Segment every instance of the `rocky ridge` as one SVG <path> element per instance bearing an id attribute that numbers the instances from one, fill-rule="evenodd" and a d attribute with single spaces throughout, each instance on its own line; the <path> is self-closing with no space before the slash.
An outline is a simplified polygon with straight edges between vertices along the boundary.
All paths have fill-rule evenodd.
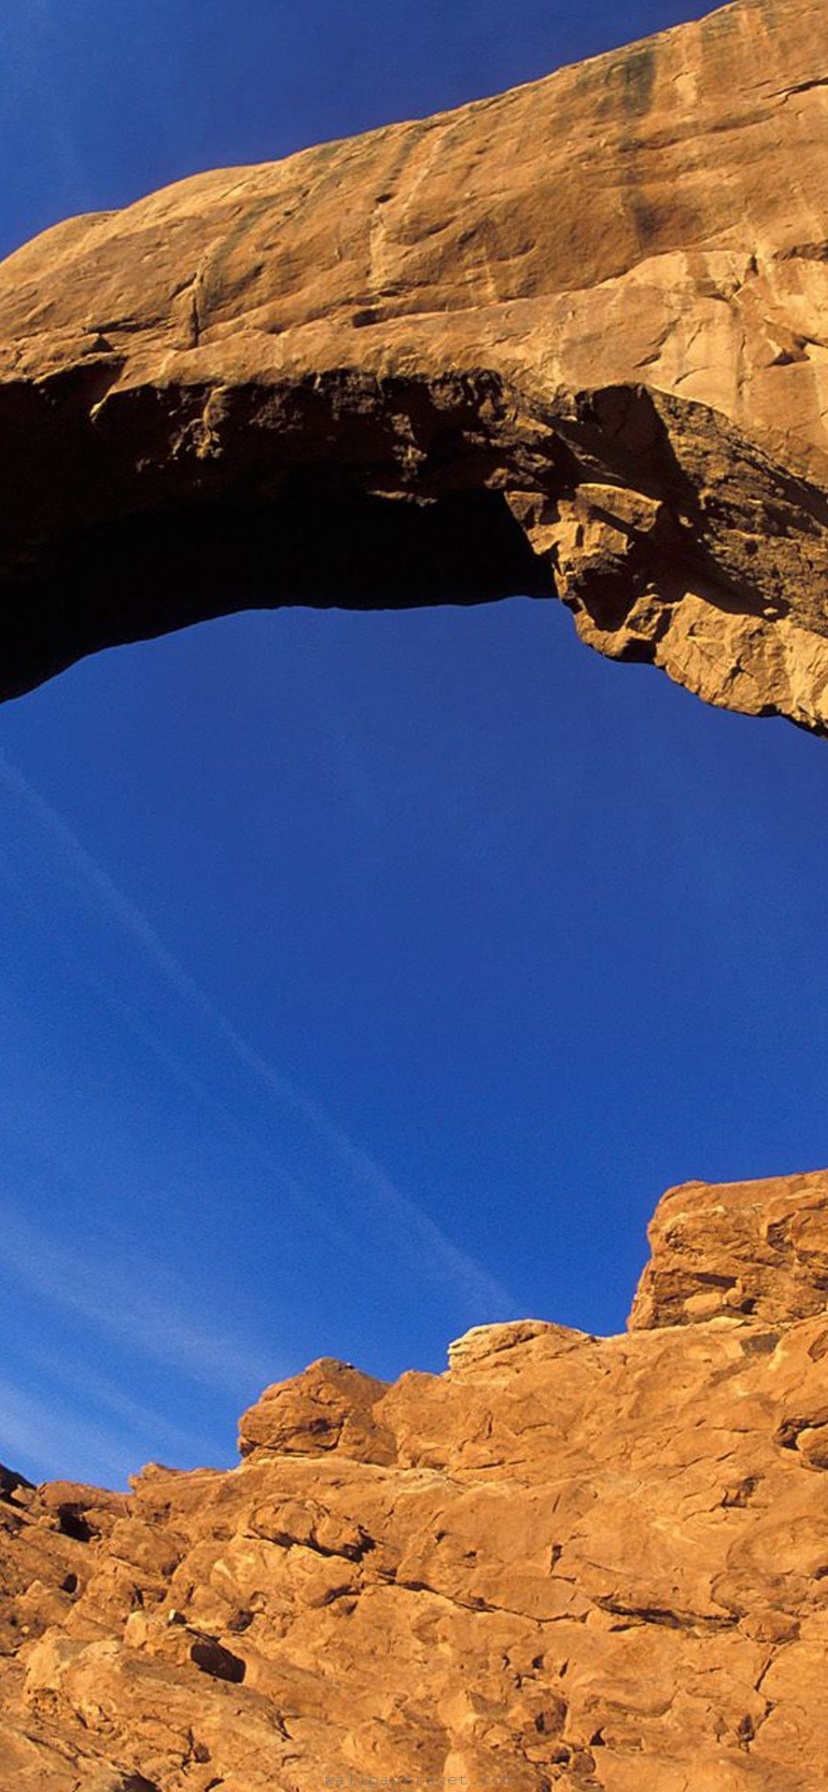
<path id="1" fill-rule="evenodd" d="M 822 1718 L 828 1621 L 828 1172 L 770 1182 L 671 1190 L 660 1205 L 628 1335 L 602 1339 L 538 1320 L 477 1328 L 453 1345 L 447 1374 L 406 1373 L 393 1387 L 329 1359 L 265 1393 L 241 1422 L 241 1465 L 232 1471 L 144 1468 L 127 1495 L 61 1482 L 34 1488 L 8 1470 L 0 1478 L 0 1710 L 0 1786 L 19 1792 L 297 1792 L 396 1784 L 537 1792 L 556 1786 L 619 1792 L 820 1792 L 828 1779 L 828 1750 Z"/>
<path id="2" fill-rule="evenodd" d="M 514 592 L 563 598 L 586 642 L 615 658 L 651 661 L 710 701 L 755 714 L 780 713 L 822 732 L 828 720 L 828 335 L 828 12 L 821 0 L 738 0 L 707 18 L 452 113 L 306 151 L 281 163 L 197 175 L 120 211 L 69 220 L 20 250 L 0 266 L 0 695 L 19 693 L 87 652 L 237 608 L 293 602 L 361 606 L 483 600 Z"/>

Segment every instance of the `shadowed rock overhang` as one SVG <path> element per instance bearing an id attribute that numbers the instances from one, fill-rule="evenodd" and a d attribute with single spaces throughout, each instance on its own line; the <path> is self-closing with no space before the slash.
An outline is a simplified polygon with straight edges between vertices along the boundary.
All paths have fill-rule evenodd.
<path id="1" fill-rule="evenodd" d="M 712 16 L 452 113 L 303 152 L 282 163 L 198 175 L 121 211 L 58 224 L 0 266 L 0 695 L 20 693 L 88 652 L 234 610 L 291 603 L 372 607 L 557 594 L 572 610 L 580 636 L 611 657 L 653 662 L 709 701 L 754 714 L 780 713 L 821 732 L 828 722 L 828 72 L 828 13 L 820 0 L 740 0 Z"/>

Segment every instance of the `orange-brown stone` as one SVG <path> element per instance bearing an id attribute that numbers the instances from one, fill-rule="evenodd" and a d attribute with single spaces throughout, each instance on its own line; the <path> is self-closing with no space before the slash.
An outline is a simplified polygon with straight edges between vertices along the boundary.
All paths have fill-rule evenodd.
<path id="1" fill-rule="evenodd" d="M 86 652 L 236 608 L 296 601 L 359 606 L 481 600 L 515 592 L 564 598 L 584 639 L 612 657 L 652 661 L 710 701 L 755 714 L 781 713 L 819 731 L 826 727 L 828 672 L 828 335 L 828 14 L 822 0 L 740 0 L 705 19 L 452 113 L 307 151 L 278 164 L 201 174 L 117 212 L 74 219 L 51 230 L 0 266 L 0 695 L 21 691 Z"/>
<path id="2" fill-rule="evenodd" d="M 252 1792 L 390 1783 L 539 1792 L 555 1786 L 635 1792 L 822 1792 L 828 1773 L 822 1710 L 828 1623 L 828 1305 L 819 1284 L 828 1217 L 828 1174 L 717 1188 L 694 1184 L 666 1195 L 652 1226 L 653 1251 L 627 1336 L 600 1339 L 540 1320 L 478 1328 L 453 1346 L 447 1375 L 406 1374 L 392 1387 L 328 1359 L 267 1393 L 242 1421 L 243 1463 L 233 1471 L 145 1469 L 127 1497 L 61 1482 L 35 1490 L 7 1473 L 0 1502 L 0 1574 L 5 1589 L 0 1630 L 0 1785 L 24 1792 Z"/>

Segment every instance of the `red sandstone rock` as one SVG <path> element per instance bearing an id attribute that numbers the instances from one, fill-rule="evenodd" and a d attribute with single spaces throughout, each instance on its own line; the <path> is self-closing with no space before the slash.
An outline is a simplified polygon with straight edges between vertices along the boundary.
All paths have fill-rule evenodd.
<path id="1" fill-rule="evenodd" d="M 781 713 L 820 731 L 828 725 L 828 444 L 825 391 L 828 374 L 828 14 L 822 0 L 740 0 L 707 18 L 460 111 L 306 151 L 282 163 L 199 175 L 127 208 L 61 223 L 0 266 L 0 695 L 19 692 L 88 651 L 236 608 L 296 601 L 365 607 L 559 593 L 586 641 L 613 657 L 652 661 L 707 700 L 754 714 Z"/>
<path id="2" fill-rule="evenodd" d="M 691 1184 L 671 1190 L 663 1197 L 648 1233 L 652 1251 L 629 1318 L 632 1328 L 690 1323 L 724 1314 L 744 1313 L 774 1325 L 825 1313 L 828 1302 L 828 1172 L 819 1172 L 775 1180 L 716 1186 Z"/>
<path id="3" fill-rule="evenodd" d="M 534 1792 L 557 1785 L 620 1792 L 822 1792 L 828 1776 L 822 1709 L 828 1621 L 828 1306 L 818 1283 L 828 1220 L 828 1174 L 714 1188 L 698 1184 L 667 1194 L 652 1225 L 653 1252 L 627 1336 L 600 1339 L 541 1320 L 478 1328 L 452 1347 L 448 1375 L 406 1374 L 392 1388 L 329 1359 L 265 1394 L 240 1425 L 246 1454 L 238 1470 L 182 1473 L 151 1466 L 125 1497 L 65 1484 L 15 1490 L 0 1506 L 0 1570 L 5 1590 L 0 1629 L 0 1787 L 30 1792 L 263 1792 L 368 1785 L 368 1778 Z"/>
<path id="4" fill-rule="evenodd" d="M 338 1449 L 348 1456 L 383 1462 L 394 1460 L 394 1440 L 375 1423 L 374 1410 L 387 1390 L 385 1384 L 333 1359 L 321 1359 L 301 1376 L 266 1391 L 259 1402 L 243 1416 L 239 1441 L 240 1454 L 245 1457 L 258 1447 L 284 1453 L 316 1454 Z"/>

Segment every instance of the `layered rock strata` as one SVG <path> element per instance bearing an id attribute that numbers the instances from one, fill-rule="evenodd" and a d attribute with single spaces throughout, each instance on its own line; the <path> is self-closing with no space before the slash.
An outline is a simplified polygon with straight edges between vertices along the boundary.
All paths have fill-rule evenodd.
<path id="1" fill-rule="evenodd" d="M 89 651 L 237 608 L 294 602 L 364 606 L 477 601 L 514 592 L 562 597 L 585 641 L 616 658 L 652 661 L 709 701 L 757 714 L 782 713 L 817 731 L 826 728 L 828 665 L 828 14 L 821 0 L 740 0 L 707 18 L 459 111 L 304 152 L 282 163 L 198 175 L 125 209 L 61 223 L 0 267 L 0 694 L 17 694 Z"/>
<path id="2" fill-rule="evenodd" d="M 452 1347 L 448 1374 L 407 1373 L 392 1387 L 330 1359 L 266 1393 L 241 1422 L 242 1465 L 232 1471 L 145 1468 L 126 1495 L 61 1482 L 35 1488 L 7 1470 L 0 1485 L 0 1709 L 0 1786 L 25 1792 L 299 1792 L 384 1785 L 540 1792 L 552 1787 L 629 1792 L 823 1792 L 828 1772 L 823 1706 L 828 1617 L 828 1173 L 776 1182 L 670 1191 L 653 1222 L 653 1251 L 626 1336 L 599 1339 L 542 1320 L 477 1328 Z"/>

